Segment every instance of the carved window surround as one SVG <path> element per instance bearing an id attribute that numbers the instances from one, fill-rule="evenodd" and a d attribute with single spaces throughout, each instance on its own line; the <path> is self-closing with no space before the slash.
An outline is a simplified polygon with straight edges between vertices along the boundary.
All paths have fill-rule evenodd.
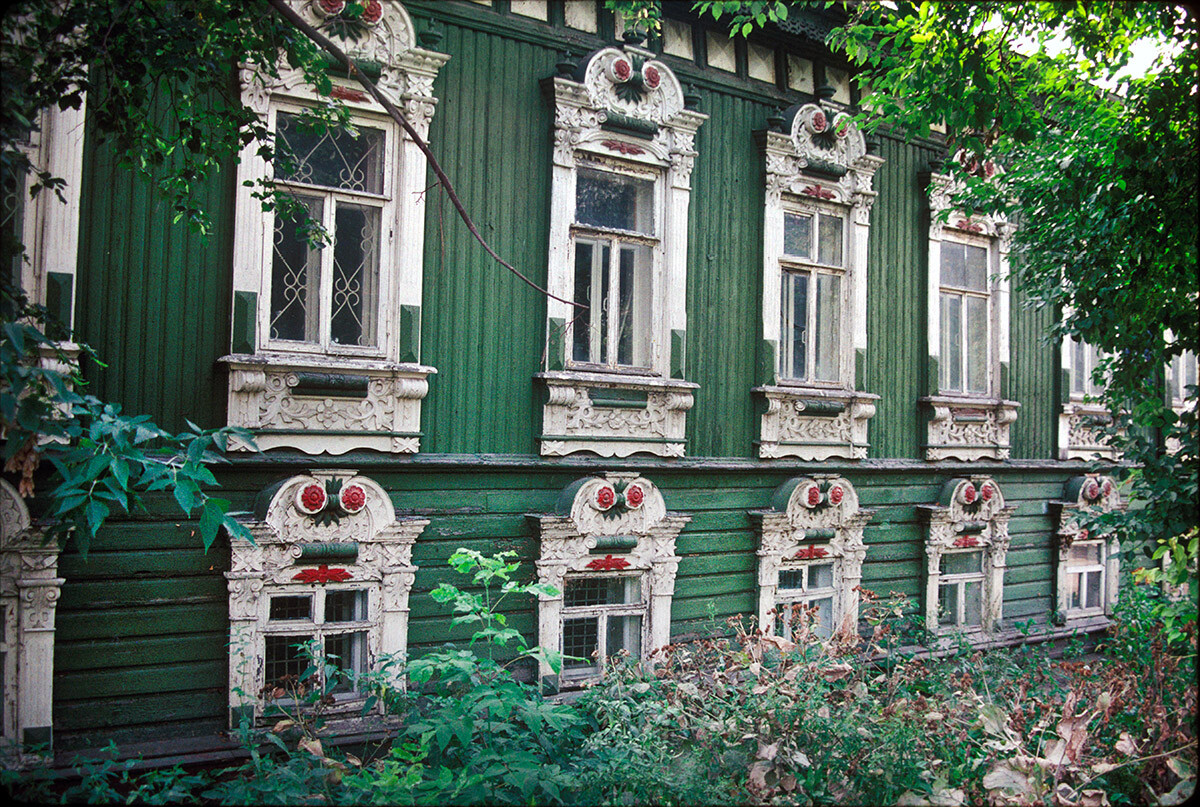
<path id="1" fill-rule="evenodd" d="M 950 176 L 933 173 L 926 176 L 930 221 L 928 240 L 927 303 L 929 313 L 927 339 L 930 387 L 938 391 L 919 400 L 927 418 L 925 446 L 926 460 L 955 459 L 1004 459 L 1009 457 L 1009 428 L 1017 416 L 1018 402 L 1006 400 L 1010 352 L 1010 305 L 1009 260 L 1013 226 L 1000 216 L 968 216 L 953 208 L 952 197 L 957 188 Z M 941 345 L 941 266 L 942 244 L 946 241 L 986 247 L 988 265 L 988 354 L 986 360 L 987 390 L 985 394 L 960 394 L 939 390 L 939 368 Z"/>
<path id="2" fill-rule="evenodd" d="M 867 449 L 867 421 L 874 415 L 877 396 L 856 392 L 856 366 L 866 351 L 867 261 L 871 210 L 877 193 L 873 189 L 873 176 L 885 160 L 868 152 L 864 138 L 848 114 L 812 103 L 793 106 L 784 113 L 785 131 L 763 131 L 755 134 L 765 161 L 762 348 L 764 368 L 770 368 L 767 383 L 752 390 L 767 399 L 760 427 L 759 457 L 795 456 L 807 460 L 834 458 L 864 459 Z M 781 262 L 785 255 L 785 213 L 826 213 L 840 217 L 847 228 L 841 272 L 836 379 L 828 383 L 787 382 L 780 366 L 781 336 Z M 832 417 L 805 402 L 815 400 L 842 404 L 843 414 Z M 817 300 L 812 289 L 809 300 Z"/>
<path id="3" fill-rule="evenodd" d="M 961 629 L 939 622 L 939 609 L 944 557 L 959 553 L 982 552 L 982 574 L 979 609 L 981 615 L 980 624 L 962 629 L 969 636 L 983 638 L 1000 630 L 1003 606 L 1003 589 L 1006 555 L 1009 545 L 1008 523 L 1016 507 L 1006 505 L 999 486 L 989 477 L 953 478 L 943 485 L 937 504 L 917 507 L 927 525 L 926 550 L 927 555 L 925 605 L 926 629 L 933 634 L 957 634 Z"/>
<path id="4" fill-rule="evenodd" d="M 574 452 L 587 450 L 602 456 L 626 457 L 641 452 L 667 457 L 682 457 L 685 453 L 686 412 L 693 406 L 693 391 L 699 387 L 694 383 L 649 376 L 562 371 L 541 373 L 536 376 L 547 386 L 547 398 L 543 408 L 543 432 L 540 438 L 541 454 L 545 456 L 565 456 Z"/>
<path id="5" fill-rule="evenodd" d="M 58 546 L 55 541 L 44 542 L 42 533 L 35 528 L 25 503 L 13 486 L 0 478 L 0 606 L 4 623 L 0 645 L 3 649 L 3 709 L 1 758 L 6 765 L 17 766 L 37 762 L 38 757 L 27 752 L 27 746 L 53 744 L 52 717 L 55 624 L 56 606 L 64 580 L 57 576 Z"/>
<path id="6" fill-rule="evenodd" d="M 777 610 L 781 571 L 798 568 L 805 563 L 834 561 L 833 586 L 835 592 L 831 622 L 835 632 L 855 633 L 857 629 L 859 598 L 857 589 L 866 552 L 863 536 L 864 527 L 874 514 L 872 510 L 860 509 L 857 493 L 848 480 L 832 475 L 793 478 L 775 490 L 770 509 L 750 512 L 759 530 L 758 568 L 759 576 L 758 625 L 767 634 L 775 634 L 776 619 L 771 616 Z"/>
<path id="7" fill-rule="evenodd" d="M 1117 460 L 1121 453 L 1109 443 L 1108 428 L 1112 422 L 1112 416 L 1107 406 L 1099 403 L 1071 400 L 1062 404 L 1062 410 L 1059 417 L 1059 442 L 1061 459 L 1080 459 L 1087 460 L 1100 459 Z"/>
<path id="8" fill-rule="evenodd" d="M 1106 475 L 1088 474 L 1071 478 L 1064 485 L 1063 500 L 1049 502 L 1051 515 L 1056 517 L 1056 623 L 1078 628 L 1100 627 L 1107 624 L 1117 600 L 1119 583 L 1120 545 L 1116 535 L 1102 536 L 1091 535 L 1079 523 L 1081 515 L 1123 510 L 1128 506 L 1122 501 L 1116 481 Z M 1072 547 L 1096 546 L 1099 551 L 1103 582 L 1098 603 L 1081 603 L 1081 607 L 1071 607 Z"/>
<path id="9" fill-rule="evenodd" d="M 631 374 L 574 362 L 574 326 L 581 309 L 553 298 L 547 300 L 546 372 L 536 376 L 548 386 L 548 400 L 544 408 L 540 453 L 545 456 L 561 456 L 580 451 L 623 457 L 638 452 L 664 456 L 683 456 L 683 428 L 695 385 L 685 382 L 685 368 L 688 213 L 696 131 L 708 116 L 686 107 L 683 90 L 671 69 L 646 50 L 630 45 L 599 49 L 583 59 L 573 74 L 545 78 L 541 87 L 554 112 L 548 276 L 548 291 L 565 300 L 575 300 L 577 185 L 580 167 L 599 167 L 614 174 L 641 177 L 651 182 L 653 238 L 644 240 L 649 262 L 650 333 L 634 335 L 644 344 L 647 366 L 629 369 Z M 618 403 L 594 406 L 596 390 Z"/>
<path id="10" fill-rule="evenodd" d="M 539 582 L 553 587 L 558 594 L 539 593 L 538 614 L 539 644 L 547 649 L 562 650 L 563 641 L 564 584 L 571 580 L 637 575 L 646 609 L 642 621 L 641 658 L 648 662 L 652 653 L 670 642 L 671 605 L 679 559 L 675 552 L 676 538 L 691 516 L 668 512 L 661 494 L 652 483 L 634 473 L 609 473 L 601 477 L 590 477 L 574 482 L 563 490 L 556 513 L 530 516 L 536 522 L 541 546 L 536 564 Z M 546 689 L 557 690 L 560 682 L 550 667 L 543 662 L 538 672 Z M 571 683 L 581 683 L 586 678 L 571 678 Z"/>
<path id="11" fill-rule="evenodd" d="M 415 144 L 353 80 L 332 76 L 333 95 L 349 109 L 353 122 L 384 132 L 383 180 L 389 201 L 382 203 L 376 348 L 329 348 L 306 342 L 281 343 L 269 339 L 270 329 L 274 218 L 253 195 L 273 175 L 271 166 L 257 154 L 257 143 L 243 149 L 238 168 L 235 231 L 231 354 L 220 359 L 229 369 L 229 423 L 261 433 L 260 448 L 290 446 L 311 454 L 344 452 L 358 447 L 396 453 L 416 453 L 419 449 L 419 411 L 433 368 L 420 364 L 424 207 L 427 161 Z M 418 47 L 412 19 L 399 1 L 383 0 L 378 20 L 361 22 L 363 37 L 340 44 L 356 61 L 379 67 L 378 88 L 396 103 L 421 136 L 426 137 L 438 99 L 433 95 L 434 79 L 449 56 Z M 241 71 L 242 101 L 270 125 L 280 109 L 294 110 L 329 102 L 312 91 L 299 71 L 280 64 L 278 80 L 245 65 Z M 327 25 L 328 4 L 292 1 L 300 14 L 317 28 Z"/>
<path id="12" fill-rule="evenodd" d="M 256 543 L 233 538 L 231 571 L 227 573 L 230 623 L 230 725 L 235 729 L 243 718 L 252 719 L 262 714 L 263 701 L 259 696 L 265 685 L 266 627 L 271 616 L 271 596 L 302 596 L 320 589 L 328 591 L 351 587 L 368 591 L 367 669 L 377 670 L 385 657 L 402 656 L 407 651 L 408 601 L 416 570 L 411 561 L 413 545 L 429 520 L 418 518 L 397 518 L 390 498 L 376 482 L 347 470 L 318 470 L 290 478 L 262 492 L 252 518 L 244 521 Z M 360 698 L 333 708 L 335 713 L 361 714 Z"/>

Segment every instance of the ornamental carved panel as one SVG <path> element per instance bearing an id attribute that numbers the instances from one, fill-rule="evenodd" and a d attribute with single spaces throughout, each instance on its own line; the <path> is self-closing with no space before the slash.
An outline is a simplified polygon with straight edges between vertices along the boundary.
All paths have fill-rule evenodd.
<path id="1" fill-rule="evenodd" d="M 684 457 L 686 414 L 693 404 L 692 391 L 697 385 L 686 382 L 647 379 L 638 384 L 622 383 L 621 379 L 607 375 L 602 379 L 582 373 L 546 374 L 541 376 L 547 387 L 547 400 L 543 407 L 543 433 L 539 442 L 542 456 L 563 456 L 586 450 L 605 457 L 626 457 L 637 452 L 667 457 Z M 603 398 L 594 401 L 593 390 L 614 390 L 635 391 L 644 395 L 644 405 L 606 405 Z"/>
<path id="2" fill-rule="evenodd" d="M 959 399 L 941 396 L 930 396 L 920 400 L 927 413 L 925 454 L 927 460 L 957 459 L 961 460 L 1006 459 L 1010 456 L 1010 426 L 1015 421 L 1020 404 L 1014 401 Z"/>
<path id="3" fill-rule="evenodd" d="M 877 395 L 850 391 L 816 390 L 802 391 L 784 387 L 760 387 L 753 391 L 765 397 L 766 405 L 760 423 L 759 457 L 766 458 L 792 456 L 807 460 L 821 460 L 833 458 L 865 459 L 868 451 L 868 421 L 875 415 Z"/>
<path id="4" fill-rule="evenodd" d="M 1063 405 L 1063 410 L 1060 416 L 1060 458 L 1089 460 L 1100 459 L 1116 460 L 1119 456 L 1119 451 L 1111 444 L 1110 431 L 1112 417 L 1106 406 L 1098 404 L 1071 402 Z"/>

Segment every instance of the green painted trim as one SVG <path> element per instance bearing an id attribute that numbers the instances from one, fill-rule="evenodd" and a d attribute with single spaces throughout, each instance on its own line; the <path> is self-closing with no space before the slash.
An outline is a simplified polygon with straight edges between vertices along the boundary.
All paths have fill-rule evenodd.
<path id="1" fill-rule="evenodd" d="M 804 406 L 804 414 L 817 417 L 835 417 L 845 411 L 847 407 L 846 403 L 838 401 L 828 401 L 821 399 L 809 399 L 805 398 L 797 401 Z"/>
<path id="2" fill-rule="evenodd" d="M 590 554 L 606 554 L 616 551 L 620 553 L 624 553 L 636 548 L 638 542 L 636 537 L 630 536 L 601 536 L 596 539 L 596 545 L 593 549 L 589 550 Z"/>
<path id="3" fill-rule="evenodd" d="M 675 379 L 684 379 L 686 376 L 686 331 L 677 329 L 672 329 L 671 334 L 671 377 Z"/>
<path id="4" fill-rule="evenodd" d="M 349 72 L 343 64 L 329 55 L 323 53 L 318 56 L 324 64 L 324 70 L 329 74 L 341 77 L 349 77 Z M 356 68 L 373 81 L 378 81 L 382 71 L 382 66 L 379 62 L 364 60 L 355 60 Z"/>
<path id="5" fill-rule="evenodd" d="M 400 361 L 416 363 L 420 361 L 421 324 L 421 307 L 414 305 L 402 305 L 400 314 L 399 355 Z"/>
<path id="6" fill-rule="evenodd" d="M 358 542 L 315 542 L 301 544 L 298 561 L 348 560 L 353 561 L 357 559 L 359 552 Z"/>
<path id="7" fill-rule="evenodd" d="M 1010 375 L 1009 362 L 1000 362 L 1000 399 L 1008 399 L 1010 386 Z"/>
<path id="8" fill-rule="evenodd" d="M 574 435 L 550 435 L 542 434 L 539 439 L 545 441 L 551 440 L 556 441 L 585 441 L 608 442 L 629 442 L 663 444 L 687 444 L 687 438 L 676 439 L 641 437 L 604 436 Z"/>
<path id="9" fill-rule="evenodd" d="M 607 117 L 601 124 L 601 129 L 627 134 L 641 139 L 652 140 L 658 132 L 658 125 L 651 121 L 647 121 L 618 113 L 609 110 Z"/>
<path id="10" fill-rule="evenodd" d="M 855 367 L 854 385 L 857 390 L 865 377 L 867 364 L 866 359 L 866 353 L 865 349 L 855 349 L 855 355 L 854 359 Z"/>
<path id="11" fill-rule="evenodd" d="M 620 389 L 597 387 L 588 389 L 588 395 L 592 405 L 611 408 L 645 409 L 648 405 L 648 392 L 644 390 L 630 389 Z"/>
<path id="12" fill-rule="evenodd" d="M 776 368 L 778 363 L 778 340 L 764 339 L 760 340 L 757 372 L 759 385 L 771 385 L 775 383 Z"/>
<path id="13" fill-rule="evenodd" d="M 804 531 L 804 539 L 808 540 L 812 539 L 817 540 L 832 540 L 835 536 L 837 532 L 833 529 L 809 529 Z"/>
<path id="14" fill-rule="evenodd" d="M 71 274 L 51 271 L 47 273 L 46 292 L 46 307 L 49 313 L 56 318 L 66 328 L 71 329 L 73 306 L 73 294 L 74 278 Z"/>
<path id="15" fill-rule="evenodd" d="M 927 358 L 926 394 L 931 396 L 939 394 L 939 357 L 930 355 Z"/>
<path id="16" fill-rule="evenodd" d="M 257 294 L 252 291 L 235 291 L 233 307 L 233 327 L 231 345 L 231 351 L 235 354 L 253 354 L 256 349 L 256 334 Z"/>
<path id="17" fill-rule="evenodd" d="M 365 376 L 334 373 L 296 372 L 297 382 L 292 391 L 294 395 L 301 396 L 366 399 L 368 393 L 369 378 Z"/>
<path id="18" fill-rule="evenodd" d="M 562 371 L 565 366 L 565 333 L 566 323 L 565 319 L 552 317 L 548 319 L 547 336 L 547 371 Z"/>
<path id="19" fill-rule="evenodd" d="M 1071 382 L 1069 369 L 1060 367 L 1059 378 L 1059 393 L 1058 397 L 1060 404 L 1068 404 L 1070 401 Z"/>
<path id="20" fill-rule="evenodd" d="M 28 727 L 23 729 L 22 734 L 22 742 L 25 747 L 42 746 L 53 747 L 53 730 L 52 726 L 45 726 L 43 727 Z"/>
<path id="21" fill-rule="evenodd" d="M 785 440 L 777 442 L 778 445 L 789 446 L 847 446 L 857 448 L 869 448 L 869 443 L 859 443 L 852 441 L 792 441 Z"/>

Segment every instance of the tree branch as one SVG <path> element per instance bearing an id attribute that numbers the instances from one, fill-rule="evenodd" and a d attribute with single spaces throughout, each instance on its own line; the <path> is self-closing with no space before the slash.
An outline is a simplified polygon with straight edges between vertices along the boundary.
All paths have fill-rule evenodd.
<path id="1" fill-rule="evenodd" d="M 281 16 L 346 67 L 350 76 L 357 80 L 367 91 L 406 132 L 426 157 L 436 177 L 445 190 L 449 199 L 473 236 L 490 256 L 525 283 L 549 298 L 586 310 L 588 306 L 556 296 L 532 281 L 499 255 L 481 235 L 458 196 L 452 184 L 430 147 L 406 119 L 403 114 L 357 67 L 351 58 L 331 40 L 308 23 L 283 0 L 267 0 L 269 4 Z"/>

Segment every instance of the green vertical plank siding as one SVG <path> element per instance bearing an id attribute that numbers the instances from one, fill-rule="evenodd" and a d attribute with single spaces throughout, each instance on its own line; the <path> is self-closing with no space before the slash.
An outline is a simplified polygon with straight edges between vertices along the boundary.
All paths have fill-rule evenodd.
<path id="1" fill-rule="evenodd" d="M 1049 459 L 1055 457 L 1056 425 L 1059 410 L 1058 389 L 1059 360 L 1057 348 L 1047 339 L 1054 321 L 1054 310 L 1048 307 L 1033 308 L 1029 304 L 1029 298 L 1014 279 L 1011 301 L 1011 358 L 1010 395 L 1021 404 L 1016 422 L 1011 427 L 1012 457 L 1017 458 L 1038 458 Z"/>

